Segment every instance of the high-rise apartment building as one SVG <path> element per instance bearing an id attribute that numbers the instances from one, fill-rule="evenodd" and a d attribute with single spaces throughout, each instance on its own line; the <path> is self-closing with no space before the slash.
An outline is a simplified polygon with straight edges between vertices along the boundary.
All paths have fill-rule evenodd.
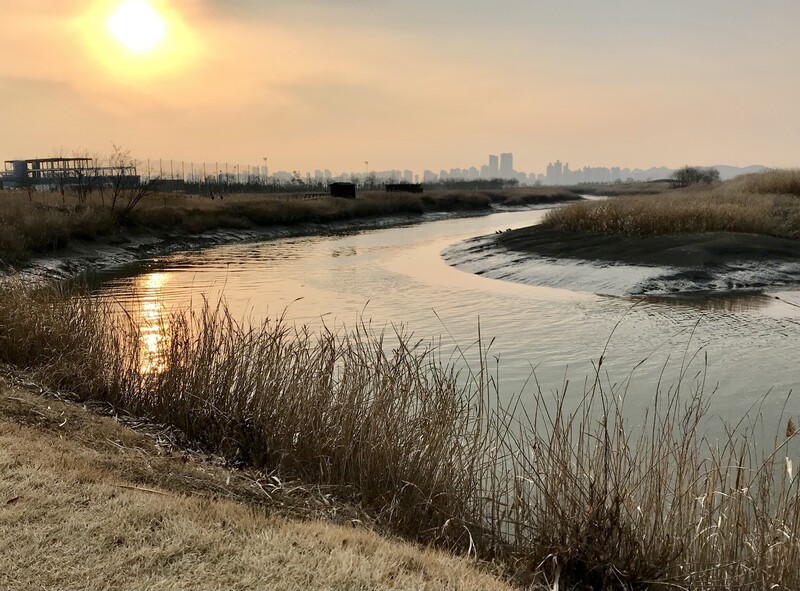
<path id="1" fill-rule="evenodd" d="M 495 178 L 499 176 L 499 160 L 497 155 L 489 155 L 489 177 Z"/>
<path id="2" fill-rule="evenodd" d="M 513 177 L 514 172 L 513 165 L 513 153 L 501 153 L 500 158 L 500 174 L 502 178 L 509 178 Z"/>
<path id="3" fill-rule="evenodd" d="M 548 164 L 547 169 L 546 179 L 549 184 L 561 184 L 563 176 L 563 166 L 559 159 L 554 163 Z"/>

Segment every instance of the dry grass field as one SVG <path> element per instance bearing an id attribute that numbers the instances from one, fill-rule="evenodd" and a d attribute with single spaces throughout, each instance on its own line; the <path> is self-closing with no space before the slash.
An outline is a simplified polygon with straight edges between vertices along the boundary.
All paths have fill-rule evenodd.
<path id="1" fill-rule="evenodd" d="M 776 170 L 741 176 L 713 187 L 697 186 L 650 195 L 625 196 L 600 202 L 580 202 L 550 212 L 543 224 L 562 231 L 631 235 L 653 235 L 716 232 L 736 232 L 760 234 L 796 239 L 800 237 L 800 170 Z"/>
<path id="2" fill-rule="evenodd" d="M 0 286 L 0 362 L 25 369 L 34 381 L 71 394 L 78 401 L 105 404 L 171 427 L 185 441 L 234 465 L 312 484 L 351 500 L 378 528 L 424 544 L 476 556 L 502 567 L 508 578 L 543 589 L 705 589 L 792 590 L 800 588 L 800 483 L 795 469 L 800 462 L 796 422 L 786 414 L 778 425 L 764 425 L 756 415 L 726 426 L 722 438 L 708 437 L 708 401 L 700 378 L 637 394 L 653 400 L 644 422 L 628 423 L 624 407 L 628 383 L 606 380 L 602 359 L 576 407 L 569 406 L 565 394 L 528 393 L 523 415 L 514 400 L 508 408 L 498 406 L 485 359 L 470 374 L 460 376 L 439 358 L 439 352 L 400 335 L 372 333 L 367 326 L 334 333 L 287 328 L 279 320 L 250 328 L 235 321 L 221 307 L 196 315 L 176 313 L 164 327 L 159 351 L 148 351 L 137 329 L 109 303 L 48 288 L 8 282 Z M 107 481 L 95 481 L 90 471 L 73 465 L 85 436 L 58 432 L 74 420 L 64 411 L 45 444 L 16 424 L 2 432 L 20 433 L 17 444 L 3 443 L 0 525 L 14 570 L 46 573 L 52 583 L 91 580 L 107 558 L 120 585 L 141 575 L 140 588 L 169 586 L 145 574 L 151 570 L 168 581 L 190 567 L 202 572 L 238 573 L 243 581 L 267 559 L 271 570 L 296 559 L 302 588 L 317 571 L 335 588 L 349 588 L 349 572 L 359 570 L 351 555 L 320 559 L 306 549 L 316 534 L 307 533 L 297 545 L 262 531 L 273 521 L 240 507 L 209 508 L 205 499 L 178 499 L 155 512 L 147 492 L 119 488 L 114 482 L 161 490 L 162 481 L 127 477 L 111 463 Z M 386 555 L 366 552 L 371 561 L 388 567 L 392 577 L 407 576 L 393 550 Z M 106 530 L 87 513 L 101 506 L 113 514 Z M 123 453 L 136 457 L 138 445 L 115 435 Z M 703 374 L 686 359 L 682 375 Z M 91 539 L 75 546 L 71 538 L 88 533 Z M 265 554 L 273 539 L 279 540 L 272 559 Z M 423 574 L 424 589 L 441 585 Z M 406 584 L 394 579 L 386 587 L 403 588 Z M 383 582 L 369 582 L 364 588 L 382 588 Z M 42 546 L 56 558 L 40 557 Z M 154 474 L 163 472 L 148 458 Z M 172 497 L 155 494 L 165 504 Z"/>
<path id="3" fill-rule="evenodd" d="M 73 239 L 91 241 L 98 238 L 133 233 L 195 234 L 210 230 L 317 224 L 383 216 L 420 215 L 429 212 L 465 211 L 470 212 L 489 211 L 491 204 L 517 205 L 579 198 L 566 189 L 536 188 L 524 189 L 512 188 L 507 190 L 467 191 L 433 191 L 423 194 L 368 192 L 359 194 L 358 199 L 340 199 L 329 197 L 305 197 L 301 194 L 231 194 L 213 199 L 205 196 L 149 193 L 124 215 L 125 196 L 120 198 L 121 205 L 112 211 L 108 196 L 92 194 L 79 204 L 75 195 L 54 193 L 0 191 L 0 267 L 22 263 L 34 255 L 56 253 Z"/>
<path id="4" fill-rule="evenodd" d="M 419 589 L 509 591 L 507 584 L 478 569 L 476 563 L 390 540 L 369 529 L 370 523 L 361 513 L 338 502 L 331 494 L 254 472 L 226 469 L 195 454 L 168 451 L 150 436 L 135 432 L 112 419 L 95 415 L 79 405 L 41 397 L 22 388 L 11 388 L 0 379 L 0 572 L 0 587 L 6 591 L 51 590 L 145 590 L 260 589 L 299 591 L 307 589 Z"/>
<path id="5" fill-rule="evenodd" d="M 569 188 L 579 194 L 610 196 L 641 195 L 654 195 L 666 192 L 672 188 L 672 183 L 669 181 L 653 181 L 649 182 L 637 182 L 623 183 L 601 184 L 577 185 Z"/>

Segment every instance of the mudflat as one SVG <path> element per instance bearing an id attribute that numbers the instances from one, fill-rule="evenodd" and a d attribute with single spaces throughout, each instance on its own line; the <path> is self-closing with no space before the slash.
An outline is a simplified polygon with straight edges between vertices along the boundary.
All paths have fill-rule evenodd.
<path id="1" fill-rule="evenodd" d="M 753 234 L 717 232 L 699 234 L 635 236 L 610 235 L 595 233 L 580 233 L 564 231 L 542 226 L 533 226 L 500 233 L 495 240 L 498 245 L 511 250 L 530 253 L 546 257 L 580 259 L 591 261 L 651 266 L 664 266 L 691 269 L 721 266 L 738 262 L 800 262 L 800 240 Z"/>

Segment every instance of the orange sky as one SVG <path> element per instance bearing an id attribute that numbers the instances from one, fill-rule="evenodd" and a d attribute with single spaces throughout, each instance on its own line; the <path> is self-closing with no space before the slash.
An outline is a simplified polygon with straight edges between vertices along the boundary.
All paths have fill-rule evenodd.
<path id="1" fill-rule="evenodd" d="M 163 44 L 150 53 L 135 55 L 111 38 L 106 22 L 121 2 L 117 0 L 0 0 L 3 19 L 0 37 L 1 159 L 41 157 L 78 151 L 109 153 L 112 143 L 129 149 L 138 158 L 215 161 L 257 165 L 267 156 L 271 169 L 361 171 L 367 159 L 372 170 L 466 167 L 485 163 L 487 153 L 514 152 L 517 170 L 540 172 L 556 158 L 576 166 L 735 165 L 800 166 L 800 49 L 795 30 L 800 20 L 800 2 L 722 0 L 658 2 L 647 0 L 535 2 L 529 1 L 440 0 L 434 5 L 418 0 L 401 3 L 375 0 L 313 1 L 148 0 L 168 25 Z"/>

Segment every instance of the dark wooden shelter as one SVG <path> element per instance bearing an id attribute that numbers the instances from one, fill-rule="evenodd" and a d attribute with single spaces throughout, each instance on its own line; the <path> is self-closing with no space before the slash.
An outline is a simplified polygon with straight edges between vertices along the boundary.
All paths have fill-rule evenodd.
<path id="1" fill-rule="evenodd" d="M 351 182 L 334 182 L 329 185 L 331 196 L 336 197 L 356 199 L 356 185 Z"/>

